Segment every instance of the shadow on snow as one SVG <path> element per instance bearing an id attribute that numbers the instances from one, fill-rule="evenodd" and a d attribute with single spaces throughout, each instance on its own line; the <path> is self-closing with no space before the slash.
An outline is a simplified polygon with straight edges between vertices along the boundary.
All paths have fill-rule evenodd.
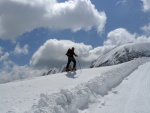
<path id="1" fill-rule="evenodd" d="M 67 72 L 66 76 L 69 78 L 78 78 L 74 75 L 78 74 L 74 71 L 72 72 L 70 71 L 68 72 Z"/>

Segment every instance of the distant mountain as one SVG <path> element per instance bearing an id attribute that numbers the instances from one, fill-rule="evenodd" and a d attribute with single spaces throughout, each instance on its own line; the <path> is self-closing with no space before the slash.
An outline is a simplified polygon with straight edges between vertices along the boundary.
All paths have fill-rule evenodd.
<path id="1" fill-rule="evenodd" d="M 49 69 L 49 71 L 44 73 L 43 72 L 43 76 L 53 74 L 59 73 L 60 71 L 56 68 L 51 68 L 53 69 Z"/>
<path id="2" fill-rule="evenodd" d="M 44 73 L 43 72 L 43 76 L 54 74 L 59 73 L 66 72 L 66 65 L 63 65 L 60 69 L 54 68 L 49 69 L 49 71 Z M 71 64 L 69 67 L 71 68 Z"/>
<path id="3" fill-rule="evenodd" d="M 150 43 L 130 43 L 126 44 L 123 45 L 119 46 L 118 46 L 114 48 L 110 51 L 99 56 L 100 57 L 93 62 L 92 63 L 90 67 L 92 68 L 94 67 L 98 67 L 107 66 L 114 65 L 130 61 L 136 58 L 145 57 L 150 57 Z"/>

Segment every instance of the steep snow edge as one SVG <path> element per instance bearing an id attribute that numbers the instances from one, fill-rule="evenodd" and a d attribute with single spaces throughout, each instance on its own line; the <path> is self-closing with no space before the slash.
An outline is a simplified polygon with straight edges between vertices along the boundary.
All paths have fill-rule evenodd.
<path id="1" fill-rule="evenodd" d="M 33 106 L 30 111 L 24 112 L 27 113 L 78 113 L 78 110 L 82 110 L 88 108 L 90 104 L 97 102 L 97 97 L 100 96 L 100 97 L 105 95 L 108 94 L 108 91 L 120 84 L 125 77 L 126 77 L 135 70 L 141 65 L 149 61 L 150 61 L 150 58 L 140 58 L 126 63 L 123 65 L 119 67 L 114 70 L 109 71 L 102 74 L 102 75 L 91 80 L 86 82 L 87 83 L 80 84 L 76 87 L 70 90 L 70 91 L 66 89 L 62 89 L 60 92 L 52 94 L 53 95 L 42 94 L 40 95 L 40 99 L 37 105 L 33 105 Z"/>

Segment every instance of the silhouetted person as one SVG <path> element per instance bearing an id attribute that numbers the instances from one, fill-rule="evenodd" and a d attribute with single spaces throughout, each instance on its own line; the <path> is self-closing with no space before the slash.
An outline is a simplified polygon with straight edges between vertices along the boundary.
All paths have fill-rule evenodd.
<path id="1" fill-rule="evenodd" d="M 73 46 L 72 49 L 69 48 L 66 54 L 68 57 L 68 62 L 66 67 L 66 71 L 70 71 L 71 69 L 70 70 L 69 66 L 72 60 L 73 63 L 73 67 L 72 70 L 76 70 L 76 61 L 74 57 L 74 56 L 78 57 L 77 56 L 74 51 L 75 48 Z"/>

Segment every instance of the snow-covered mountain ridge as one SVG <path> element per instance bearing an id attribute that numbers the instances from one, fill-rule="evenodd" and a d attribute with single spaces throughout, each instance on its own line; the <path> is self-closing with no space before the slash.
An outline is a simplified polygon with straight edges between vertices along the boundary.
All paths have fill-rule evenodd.
<path id="1" fill-rule="evenodd" d="M 119 46 L 116 47 L 110 51 L 104 54 L 103 54 L 91 64 L 91 68 L 96 67 L 107 66 L 123 63 L 129 61 L 130 61 L 136 58 L 146 57 L 150 57 L 150 43 L 130 43 L 126 44 Z"/>

